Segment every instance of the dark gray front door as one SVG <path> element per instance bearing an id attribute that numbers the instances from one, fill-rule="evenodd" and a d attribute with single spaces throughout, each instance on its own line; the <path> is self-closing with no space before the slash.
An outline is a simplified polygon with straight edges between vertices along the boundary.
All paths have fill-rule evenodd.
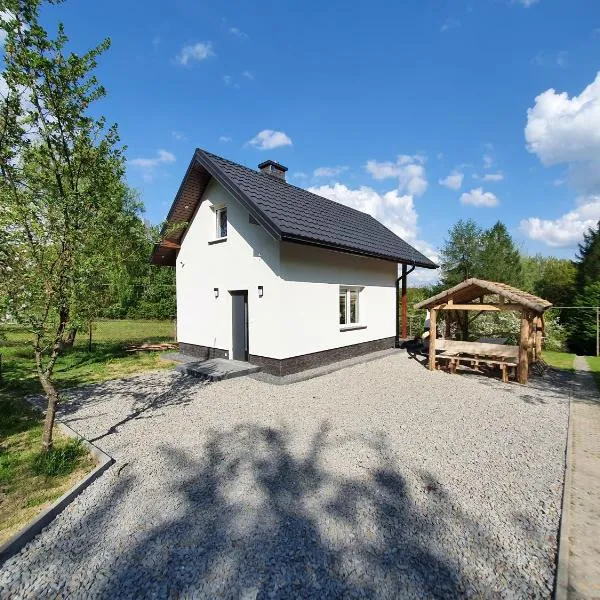
<path id="1" fill-rule="evenodd" d="M 233 354 L 232 358 L 236 360 L 246 361 L 248 358 L 248 296 L 247 291 L 237 291 L 231 292 L 232 298 L 232 339 Z"/>

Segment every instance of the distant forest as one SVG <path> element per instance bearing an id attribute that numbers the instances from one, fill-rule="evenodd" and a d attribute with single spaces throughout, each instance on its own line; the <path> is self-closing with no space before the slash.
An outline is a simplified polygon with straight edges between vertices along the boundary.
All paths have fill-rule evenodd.
<path id="1" fill-rule="evenodd" d="M 441 271 L 440 282 L 432 286 L 409 289 L 409 303 L 411 320 L 417 330 L 422 327 L 423 313 L 412 309 L 412 304 L 472 277 L 505 283 L 539 296 L 553 303 L 557 307 L 579 307 L 570 309 L 554 308 L 546 313 L 546 331 L 545 348 L 551 350 L 568 350 L 581 354 L 591 355 L 596 353 L 596 311 L 592 307 L 600 306 L 600 224 L 586 232 L 579 246 L 575 260 L 537 255 L 528 256 L 521 253 L 504 224 L 500 221 L 487 230 L 480 227 L 472 220 L 461 220 L 452 227 L 441 251 Z M 470 337 L 501 335 L 516 343 L 519 330 L 519 317 L 510 313 L 484 315 L 473 322 L 469 333 Z"/>

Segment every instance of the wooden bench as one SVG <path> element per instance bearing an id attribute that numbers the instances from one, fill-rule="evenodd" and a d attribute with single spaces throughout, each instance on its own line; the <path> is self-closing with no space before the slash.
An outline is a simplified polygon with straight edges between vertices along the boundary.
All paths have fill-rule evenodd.
<path id="1" fill-rule="evenodd" d="M 440 339 L 436 341 L 436 350 L 441 350 L 442 352 L 436 355 L 436 359 L 448 360 L 449 369 L 451 373 L 455 373 L 459 363 L 470 363 L 473 367 L 477 367 L 483 364 L 487 366 L 499 366 L 501 373 L 503 382 L 508 382 L 508 368 L 516 368 L 518 362 L 519 346 L 500 345 L 495 343 L 468 342 Z"/>

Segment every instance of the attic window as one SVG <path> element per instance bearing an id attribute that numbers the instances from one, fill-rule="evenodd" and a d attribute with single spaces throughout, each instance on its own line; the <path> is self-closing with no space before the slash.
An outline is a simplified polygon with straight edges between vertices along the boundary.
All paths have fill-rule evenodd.
<path id="1" fill-rule="evenodd" d="M 227 208 L 225 207 L 215 209 L 216 227 L 216 238 L 218 239 L 227 238 Z"/>

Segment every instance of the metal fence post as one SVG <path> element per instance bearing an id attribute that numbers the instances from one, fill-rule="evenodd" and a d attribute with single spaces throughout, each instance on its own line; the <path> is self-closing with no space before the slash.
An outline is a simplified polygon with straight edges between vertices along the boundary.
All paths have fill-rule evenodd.
<path id="1" fill-rule="evenodd" d="M 596 356 L 600 356 L 600 306 L 596 306 Z"/>

